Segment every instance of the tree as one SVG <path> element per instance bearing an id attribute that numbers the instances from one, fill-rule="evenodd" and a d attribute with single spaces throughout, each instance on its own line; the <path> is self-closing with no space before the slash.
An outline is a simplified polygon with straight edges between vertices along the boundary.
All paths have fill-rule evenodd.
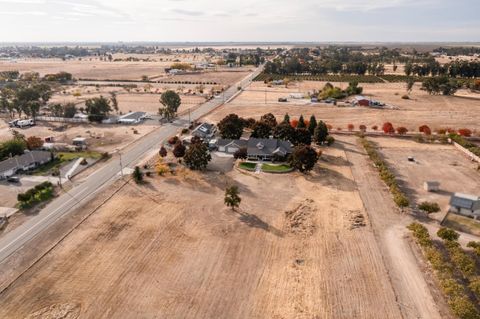
<path id="1" fill-rule="evenodd" d="M 373 129 L 371 130 L 377 131 L 378 130 L 378 126 L 377 125 L 373 125 L 371 128 Z"/>
<path id="2" fill-rule="evenodd" d="M 168 164 L 164 162 L 163 158 L 159 158 L 156 163 L 155 166 L 155 171 L 156 171 L 158 175 L 162 176 L 167 173 L 169 172 L 169 168 Z"/>
<path id="3" fill-rule="evenodd" d="M 256 123 L 255 123 L 251 137 L 258 138 L 269 138 L 269 135 L 270 137 L 272 131 L 272 127 L 266 123 L 261 121 L 260 121 Z"/>
<path id="4" fill-rule="evenodd" d="M 73 118 L 77 112 L 77 109 L 75 104 L 73 103 L 65 103 L 67 104 L 63 105 L 63 117 L 68 118 Z"/>
<path id="5" fill-rule="evenodd" d="M 353 131 L 355 127 L 353 124 L 349 124 L 348 123 L 347 128 L 349 131 Z"/>
<path id="6" fill-rule="evenodd" d="M 404 127 L 397 127 L 397 129 L 396 130 L 399 135 L 405 135 L 408 131 L 408 129 Z"/>
<path id="7" fill-rule="evenodd" d="M 185 154 L 184 159 L 185 163 L 190 169 L 195 170 L 202 170 L 206 168 L 211 159 L 212 159 L 207 146 L 203 143 L 199 143 L 195 144 L 192 144 L 188 149 Z"/>
<path id="8" fill-rule="evenodd" d="M 283 122 L 281 123 L 275 127 L 273 134 L 273 136 L 277 139 L 293 142 L 294 142 L 296 137 L 295 133 L 295 129 L 288 123 L 287 122 Z"/>
<path id="9" fill-rule="evenodd" d="M 318 153 L 310 146 L 304 145 L 300 145 L 295 147 L 292 153 L 289 158 L 289 163 L 292 167 L 297 169 L 301 172 L 307 172 L 312 170 L 319 158 Z"/>
<path id="10" fill-rule="evenodd" d="M 283 123 L 288 123 L 290 126 L 290 117 L 288 113 L 285 114 L 282 124 Z"/>
<path id="11" fill-rule="evenodd" d="M 419 209 L 426 212 L 427 213 L 435 213 L 440 211 L 440 206 L 435 202 L 429 202 L 425 201 L 421 203 L 418 206 Z"/>
<path id="12" fill-rule="evenodd" d="M 30 150 L 38 149 L 42 147 L 44 143 L 42 139 L 38 137 L 34 136 L 31 136 L 26 139 L 27 148 Z"/>
<path id="13" fill-rule="evenodd" d="M 268 114 L 264 114 L 260 119 L 260 121 L 265 123 L 271 127 L 273 129 L 277 124 L 276 117 L 271 113 L 266 113 Z"/>
<path id="14" fill-rule="evenodd" d="M 183 158 L 186 152 L 186 148 L 181 141 L 178 141 L 175 145 L 173 151 L 172 150 L 173 155 L 177 158 Z"/>
<path id="15" fill-rule="evenodd" d="M 386 134 L 391 134 L 395 133 L 395 130 L 392 124 L 393 123 L 387 122 L 385 122 L 382 127 L 383 132 Z"/>
<path id="16" fill-rule="evenodd" d="M 462 128 L 458 130 L 458 134 L 465 137 L 470 137 L 472 135 L 472 131 L 470 129 L 464 128 Z"/>
<path id="17" fill-rule="evenodd" d="M 301 115 L 298 121 L 298 125 L 297 123 L 296 128 L 306 128 L 305 119 L 304 121 L 303 115 Z"/>
<path id="18" fill-rule="evenodd" d="M 159 101 L 164 106 L 163 108 L 159 108 L 159 114 L 165 117 L 169 121 L 176 116 L 176 113 L 181 103 L 181 99 L 180 96 L 174 91 L 172 90 L 168 90 L 163 93 L 162 94 Z"/>
<path id="19" fill-rule="evenodd" d="M 302 144 L 305 145 L 310 145 L 312 140 L 310 132 L 305 128 L 297 128 L 295 131 L 295 138 L 293 142 L 293 144 L 298 145 Z"/>
<path id="20" fill-rule="evenodd" d="M 118 115 L 119 109 L 118 103 L 117 96 L 116 92 L 110 92 L 110 100 L 112 104 L 112 106 L 116 113 L 117 113 Z"/>
<path id="21" fill-rule="evenodd" d="M 92 122 L 101 122 L 111 111 L 110 101 L 102 96 L 98 97 L 87 99 L 85 103 L 89 121 Z"/>
<path id="22" fill-rule="evenodd" d="M 317 127 L 317 123 L 316 119 L 314 115 L 311 115 L 309 122 L 308 129 L 311 135 L 313 136 L 314 134 L 315 128 Z"/>
<path id="23" fill-rule="evenodd" d="M 359 130 L 362 132 L 366 132 L 367 127 L 365 126 L 367 125 L 362 124 L 360 125 L 359 126 Z"/>
<path id="24" fill-rule="evenodd" d="M 424 133 L 426 135 L 431 135 L 431 130 L 428 125 L 424 125 L 420 126 L 418 130 L 420 131 L 418 132 Z"/>
<path id="25" fill-rule="evenodd" d="M 412 90 L 415 83 L 415 80 L 413 78 L 409 77 L 406 79 L 406 83 L 407 93 L 410 94 Z"/>
<path id="26" fill-rule="evenodd" d="M 135 183 L 140 184 L 143 180 L 143 173 L 140 168 L 139 166 L 135 166 L 134 170 L 132 174 L 133 180 L 134 178 Z"/>
<path id="27" fill-rule="evenodd" d="M 247 148 L 245 147 L 241 147 L 243 148 L 240 148 L 236 151 L 234 152 L 233 157 L 236 159 L 247 159 L 248 155 Z"/>
<path id="28" fill-rule="evenodd" d="M 239 191 L 237 186 L 231 186 L 226 188 L 225 192 L 224 201 L 225 205 L 229 207 L 233 210 L 235 210 L 240 205 L 241 201 L 241 199 L 239 195 Z"/>
<path id="29" fill-rule="evenodd" d="M 433 77 L 425 79 L 422 84 L 422 88 L 426 90 L 430 94 L 436 95 L 434 94 L 452 95 L 456 92 L 459 87 L 459 83 L 456 79 L 452 79 L 445 76 L 443 77 Z"/>
<path id="30" fill-rule="evenodd" d="M 454 241 L 458 240 L 459 236 L 459 234 L 455 231 L 451 229 L 443 227 L 441 227 L 437 232 L 437 236 L 446 241 Z"/>
<path id="31" fill-rule="evenodd" d="M 25 140 L 18 138 L 15 138 L 8 140 L 0 144 L 0 160 L 2 160 L 11 156 L 22 155 L 24 152 L 26 148 L 26 144 Z"/>
<path id="32" fill-rule="evenodd" d="M 159 155 L 162 157 L 166 157 L 167 155 L 167 151 L 165 147 L 163 146 L 162 146 L 159 151 Z"/>
<path id="33" fill-rule="evenodd" d="M 319 121 L 317 126 L 314 132 L 314 134 L 313 138 L 316 144 L 319 145 L 323 144 L 326 140 L 328 135 L 329 135 L 327 126 L 326 125 L 323 121 Z"/>
<path id="34" fill-rule="evenodd" d="M 244 121 L 235 114 L 232 113 L 228 115 L 220 121 L 217 125 L 221 136 L 225 139 L 238 139 L 242 136 L 243 132 L 244 125 Z"/>

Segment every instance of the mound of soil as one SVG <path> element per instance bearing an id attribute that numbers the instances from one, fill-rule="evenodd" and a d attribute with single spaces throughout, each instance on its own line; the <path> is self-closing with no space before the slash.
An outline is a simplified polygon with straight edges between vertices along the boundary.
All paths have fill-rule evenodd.
<path id="1" fill-rule="evenodd" d="M 33 313 L 26 317 L 26 319 L 42 318 L 43 319 L 74 319 L 79 317 L 80 313 L 80 305 L 78 304 L 64 303 L 66 304 L 54 304 L 41 309 Z"/>
<path id="2" fill-rule="evenodd" d="M 309 199 L 305 199 L 297 208 L 285 212 L 286 220 L 286 228 L 287 232 L 297 235 L 307 236 L 311 236 L 314 232 L 316 228 L 314 221 L 313 215 L 315 211 L 313 204 L 313 200 Z"/>

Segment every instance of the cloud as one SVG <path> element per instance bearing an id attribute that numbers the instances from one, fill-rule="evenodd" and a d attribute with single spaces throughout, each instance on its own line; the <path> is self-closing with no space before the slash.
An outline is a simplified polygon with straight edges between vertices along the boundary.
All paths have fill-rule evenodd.
<path id="1" fill-rule="evenodd" d="M 205 12 L 192 10 L 178 9 L 180 8 L 175 8 L 170 10 L 170 11 L 181 15 L 194 16 L 201 16 L 205 15 Z"/>

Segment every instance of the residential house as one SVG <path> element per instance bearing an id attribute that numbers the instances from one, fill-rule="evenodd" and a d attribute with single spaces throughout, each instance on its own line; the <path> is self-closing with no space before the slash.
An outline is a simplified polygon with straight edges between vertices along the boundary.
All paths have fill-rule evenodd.
<path id="1" fill-rule="evenodd" d="M 455 193 L 450 200 L 450 207 L 449 211 L 455 213 L 476 219 L 480 219 L 480 197 L 478 196 L 459 193 Z"/>
<path id="2" fill-rule="evenodd" d="M 231 155 L 241 148 L 247 148 L 247 156 L 249 160 L 271 161 L 277 158 L 284 158 L 292 153 L 292 145 L 289 141 L 285 141 L 276 139 L 265 139 L 251 138 L 247 140 L 235 140 L 221 139 L 217 141 L 218 152 L 224 152 Z"/>
<path id="3" fill-rule="evenodd" d="M 33 151 L 27 152 L 21 155 L 18 155 L 0 162 L 0 179 L 8 178 L 8 177 L 13 175 L 19 171 L 26 171 L 37 167 L 48 162 L 52 159 L 51 153 L 47 151 L 41 151 L 35 150 Z"/>
<path id="4" fill-rule="evenodd" d="M 192 131 L 191 136 L 196 136 L 203 139 L 207 139 L 208 140 L 212 138 L 216 132 L 216 128 L 213 124 L 207 123 L 203 123 L 199 125 Z"/>

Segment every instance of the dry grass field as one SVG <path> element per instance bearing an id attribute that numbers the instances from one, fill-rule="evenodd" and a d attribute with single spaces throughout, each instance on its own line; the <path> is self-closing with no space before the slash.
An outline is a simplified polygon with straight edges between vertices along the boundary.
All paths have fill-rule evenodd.
<path id="1" fill-rule="evenodd" d="M 115 318 L 402 318 L 370 221 L 359 195 L 343 150 L 329 148 L 319 168 L 308 177 L 295 173 L 286 175 L 248 174 L 234 170 L 225 174 L 181 172 L 174 176 L 152 178 L 144 187 L 129 183 L 86 221 L 0 295 L 0 318 L 74 318 L 78 317 Z M 225 185 L 238 184 L 242 199 L 241 208 L 236 213 L 223 205 L 223 196 Z"/>
<path id="2" fill-rule="evenodd" d="M 364 89 L 364 95 L 396 107 L 397 109 L 376 109 L 361 107 L 338 107 L 324 103 L 313 104 L 308 100 L 297 100 L 291 99 L 286 103 L 278 103 L 278 97 L 288 97 L 289 93 L 300 92 L 305 93 L 323 88 L 325 82 L 316 82 L 307 81 L 290 85 L 287 89 L 283 86 L 271 87 L 266 87 L 263 82 L 255 82 L 230 103 L 223 106 L 209 115 L 208 119 L 215 122 L 220 120 L 231 112 L 243 117 L 253 117 L 258 119 L 261 115 L 270 112 L 277 116 L 280 121 L 286 112 L 293 118 L 298 117 L 302 114 L 307 117 L 314 113 L 317 119 L 322 119 L 335 128 L 340 127 L 345 130 L 348 124 L 352 123 L 357 127 L 362 123 L 369 128 L 374 125 L 380 126 L 387 121 L 393 122 L 394 126 L 405 126 L 411 131 L 417 131 L 420 125 L 427 124 L 433 129 L 438 128 L 469 128 L 480 132 L 480 123 L 478 115 L 480 111 L 480 94 L 473 94 L 466 92 L 459 92 L 459 94 L 469 95 L 469 97 L 451 96 L 432 96 L 425 92 L 420 90 L 420 84 L 416 84 L 410 100 L 404 100 L 400 98 L 405 92 L 405 84 L 399 83 L 360 84 Z M 344 89 L 349 85 L 346 83 L 334 83 Z M 265 89 L 267 93 L 267 104 L 265 104 Z"/>

